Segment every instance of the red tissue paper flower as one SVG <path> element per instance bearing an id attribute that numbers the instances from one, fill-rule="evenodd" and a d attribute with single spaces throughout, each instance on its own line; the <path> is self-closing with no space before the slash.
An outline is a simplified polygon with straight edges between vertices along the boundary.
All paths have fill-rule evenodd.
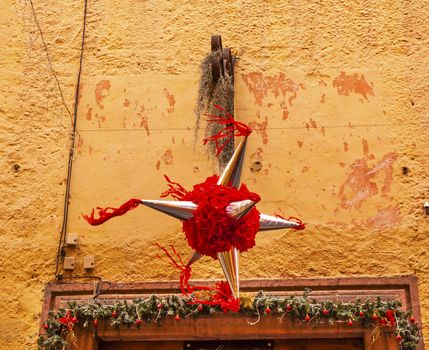
<path id="1" fill-rule="evenodd" d="M 259 229 L 259 219 L 260 213 L 256 208 L 252 208 L 246 215 L 239 219 L 233 218 L 227 214 L 227 206 L 232 202 L 247 200 L 251 200 L 255 202 L 260 202 L 260 195 L 250 192 L 245 185 L 241 185 L 239 189 L 217 184 L 218 176 L 215 175 L 208 178 L 202 183 L 193 186 L 193 191 L 187 191 L 180 185 L 171 181 L 166 176 L 170 189 L 163 193 L 162 197 L 172 195 L 177 199 L 185 201 L 191 201 L 198 206 L 192 218 L 183 222 L 183 230 L 189 245 L 196 251 L 204 255 L 210 256 L 215 259 L 218 253 L 228 251 L 235 246 L 240 252 L 244 252 L 255 246 L 255 236 Z"/>

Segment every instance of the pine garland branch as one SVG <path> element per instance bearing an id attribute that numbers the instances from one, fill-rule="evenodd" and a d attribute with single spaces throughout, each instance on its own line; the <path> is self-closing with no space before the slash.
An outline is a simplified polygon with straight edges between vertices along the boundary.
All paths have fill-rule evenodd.
<path id="1" fill-rule="evenodd" d="M 416 350 L 422 334 L 411 311 L 402 311 L 400 302 L 395 300 L 384 301 L 379 297 L 374 300 L 347 302 L 321 301 L 310 299 L 310 290 L 306 289 L 302 296 L 293 296 L 283 297 L 267 295 L 260 291 L 255 297 L 245 293 L 240 300 L 241 306 L 239 313 L 253 318 L 254 322 L 248 322 L 252 325 L 259 323 L 263 317 L 269 314 L 278 316 L 281 321 L 287 317 L 299 324 L 326 325 L 333 325 L 337 323 L 343 323 L 348 326 L 356 324 L 373 329 L 373 336 L 375 341 L 383 328 L 393 330 L 401 350 Z M 161 326 L 162 320 L 173 318 L 177 321 L 188 318 L 195 318 L 201 315 L 211 315 L 217 313 L 223 313 L 219 306 L 189 304 L 194 300 L 196 296 L 160 295 L 154 294 L 146 298 L 140 298 L 129 301 L 118 301 L 112 304 L 102 300 L 80 303 L 73 302 L 69 303 L 66 309 L 62 308 L 55 312 L 50 310 L 48 318 L 44 324 L 44 334 L 39 334 L 38 345 L 40 350 L 62 350 L 68 342 L 73 341 L 74 337 L 73 329 L 78 322 L 85 328 L 98 328 L 98 320 L 109 321 L 112 328 L 127 327 L 133 327 L 140 328 L 143 323 L 155 323 Z"/>

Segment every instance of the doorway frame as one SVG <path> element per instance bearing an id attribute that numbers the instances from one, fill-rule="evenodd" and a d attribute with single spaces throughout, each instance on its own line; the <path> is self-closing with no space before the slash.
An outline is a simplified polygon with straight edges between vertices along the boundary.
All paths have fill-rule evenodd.
<path id="1" fill-rule="evenodd" d="M 271 315 L 263 318 L 256 326 L 249 326 L 249 316 L 229 313 L 201 316 L 196 319 L 184 319 L 179 322 L 166 319 L 161 327 L 154 325 L 144 326 L 139 329 L 122 327 L 114 330 L 107 324 L 101 321 L 96 332 L 91 329 L 76 327 L 77 342 L 70 348 L 82 350 L 97 350 L 99 341 L 173 341 L 227 339 L 275 339 L 363 338 L 365 350 L 398 350 L 398 344 L 390 329 L 383 330 L 374 342 L 372 330 L 356 324 L 351 327 L 344 324 L 326 325 L 316 326 L 299 324 L 289 319 L 281 323 L 277 317 Z M 243 280 L 240 289 L 245 292 L 255 292 L 262 290 L 266 293 L 286 295 L 300 295 L 306 287 L 312 290 L 311 296 L 320 299 L 328 299 L 336 301 L 346 301 L 380 296 L 384 299 L 400 299 L 404 309 L 408 310 L 412 307 L 414 316 L 421 325 L 417 278 L 413 276 L 396 276 L 392 277 L 369 277 L 270 279 Z M 102 282 L 96 286 L 103 291 L 99 298 L 104 300 L 131 299 L 152 294 L 180 294 L 180 284 L 175 282 Z M 92 298 L 95 288 L 95 282 L 50 283 L 46 286 L 42 314 L 42 324 L 50 310 L 55 310 L 69 301 L 84 301 Z M 214 281 L 194 281 L 199 285 L 212 285 Z M 424 350 L 423 338 L 419 343 L 418 350 Z"/>

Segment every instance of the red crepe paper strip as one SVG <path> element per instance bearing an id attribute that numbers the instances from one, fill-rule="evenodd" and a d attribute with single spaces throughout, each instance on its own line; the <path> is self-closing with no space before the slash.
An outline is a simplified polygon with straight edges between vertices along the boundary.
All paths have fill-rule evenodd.
<path id="1" fill-rule="evenodd" d="M 211 141 L 215 142 L 215 146 L 217 151 L 216 157 L 220 154 L 225 146 L 236 136 L 238 137 L 243 136 L 247 137 L 251 134 L 252 130 L 245 124 L 241 122 L 234 120 L 233 116 L 229 113 L 222 107 L 218 105 L 214 105 L 214 107 L 225 113 L 226 117 L 221 116 L 217 116 L 206 114 L 205 115 L 209 117 L 208 122 L 213 123 L 217 123 L 221 125 L 225 125 L 226 126 L 216 134 L 209 137 L 203 139 L 204 145 Z"/>
<path id="2" fill-rule="evenodd" d="M 83 215 L 84 219 L 91 225 L 94 226 L 102 224 L 113 217 L 123 215 L 129 211 L 137 207 L 141 203 L 140 199 L 133 198 L 123 204 L 118 208 L 114 208 L 110 207 L 104 208 L 97 207 L 98 213 L 98 218 L 93 217 L 95 216 L 94 209 L 91 211 L 91 216 Z"/>
<path id="3" fill-rule="evenodd" d="M 294 217 L 292 216 L 286 219 L 286 218 L 279 214 L 274 213 L 276 214 L 274 215 L 285 220 L 294 222 L 298 224 L 298 226 L 294 227 L 292 227 L 292 229 L 297 230 L 301 230 L 305 229 L 306 225 L 307 224 L 303 223 L 301 219 L 296 217 Z"/>
<path id="4" fill-rule="evenodd" d="M 208 300 L 201 300 L 195 299 L 188 304 L 201 304 L 215 306 L 220 306 L 223 312 L 233 311 L 234 312 L 238 312 L 240 308 L 240 303 L 239 299 L 235 298 L 232 293 L 228 283 L 222 281 L 215 284 L 215 287 L 195 286 L 190 286 L 189 281 L 191 274 L 191 268 L 189 264 L 184 264 L 184 263 L 181 257 L 177 252 L 173 245 L 170 245 L 170 248 L 177 259 L 177 261 L 166 248 L 157 243 L 155 244 L 163 251 L 168 258 L 171 265 L 180 271 L 180 283 L 182 294 L 185 295 L 196 292 L 205 290 L 206 291 L 212 291 L 216 293 Z M 157 255 L 158 259 L 164 260 L 161 256 Z"/>
<path id="5" fill-rule="evenodd" d="M 244 184 L 238 189 L 217 184 L 218 176 L 213 176 L 208 178 L 202 183 L 193 186 L 193 191 L 187 191 L 180 185 L 171 181 L 166 176 L 170 189 L 163 193 L 174 195 L 176 199 L 187 201 L 191 201 L 197 205 L 192 218 L 183 222 L 182 227 L 189 245 L 193 250 L 217 260 L 217 253 L 228 251 L 235 246 L 240 252 L 244 252 L 255 246 L 255 236 L 259 229 L 259 221 L 260 213 L 256 208 L 252 208 L 247 214 L 238 220 L 229 216 L 225 208 L 232 202 L 244 200 L 251 200 L 255 202 L 260 202 L 260 195 L 250 192 Z"/>
<path id="6" fill-rule="evenodd" d="M 171 181 L 167 175 L 164 175 L 164 178 L 167 180 L 169 189 L 165 191 L 161 194 L 161 197 L 166 197 L 170 195 L 175 199 L 178 200 L 182 200 L 188 193 L 188 192 L 183 186 L 176 182 Z"/>
<path id="7" fill-rule="evenodd" d="M 223 312 L 226 313 L 229 311 L 236 312 L 240 311 L 240 300 L 234 297 L 229 286 L 227 282 L 223 281 L 216 283 L 214 288 L 200 287 L 203 290 L 211 290 L 216 293 L 208 300 L 200 300 L 196 299 L 189 303 L 190 305 L 199 304 L 214 306 L 220 306 Z"/>
<path id="8" fill-rule="evenodd" d="M 189 285 L 189 280 L 191 276 L 191 268 L 189 264 L 184 264 L 180 254 L 179 255 L 172 244 L 170 247 L 176 257 L 177 257 L 178 261 L 176 261 L 166 248 L 157 243 L 156 243 L 159 248 L 164 251 L 166 255 L 170 260 L 170 264 L 174 267 L 180 270 L 180 283 L 182 294 L 186 295 L 193 292 L 193 287 Z M 157 255 L 159 259 L 163 260 L 161 256 Z"/>

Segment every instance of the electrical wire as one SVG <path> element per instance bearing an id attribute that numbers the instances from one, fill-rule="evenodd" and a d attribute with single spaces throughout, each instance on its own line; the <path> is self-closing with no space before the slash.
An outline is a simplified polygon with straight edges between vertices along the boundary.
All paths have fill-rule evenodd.
<path id="1" fill-rule="evenodd" d="M 87 0 L 84 0 L 84 9 L 82 33 L 79 66 L 76 85 L 74 102 L 73 121 L 73 125 L 71 135 L 71 143 L 69 155 L 66 183 L 66 188 L 64 200 L 63 220 L 57 252 L 56 263 L 55 278 L 59 280 L 59 264 L 60 260 L 64 255 L 64 247 L 66 238 L 68 219 L 68 214 L 70 198 L 71 177 L 72 173 L 74 153 L 75 149 L 77 126 L 77 120 L 79 96 L 80 85 L 83 62 L 83 57 L 85 42 L 87 12 Z"/>
<path id="2" fill-rule="evenodd" d="M 56 82 L 57 87 L 59 91 L 63 105 L 66 110 L 69 117 L 71 120 L 72 116 L 71 113 L 66 103 L 62 89 L 60 84 L 55 70 L 54 70 L 52 62 L 47 45 L 45 41 L 42 29 L 36 15 L 34 5 L 32 0 L 29 0 L 31 7 L 31 8 L 35 23 L 38 29 L 44 48 L 47 58 L 49 66 L 49 67 Z"/>
<path id="3" fill-rule="evenodd" d="M 122 129 L 81 129 L 77 130 L 81 133 L 86 132 L 143 132 L 147 133 L 147 131 L 190 131 L 194 130 L 189 128 L 183 127 L 185 128 L 150 128 L 146 129 L 144 128 Z M 339 125 L 330 125 L 322 126 L 320 127 L 325 129 L 334 128 L 344 128 L 351 129 L 355 128 L 374 127 L 392 127 L 395 125 L 389 124 L 363 124 L 347 125 L 341 124 Z M 319 129 L 305 126 L 291 126 L 289 127 L 276 127 L 256 128 L 252 128 L 253 131 L 270 130 L 284 130 L 315 129 Z M 201 131 L 201 128 L 197 129 Z"/>

